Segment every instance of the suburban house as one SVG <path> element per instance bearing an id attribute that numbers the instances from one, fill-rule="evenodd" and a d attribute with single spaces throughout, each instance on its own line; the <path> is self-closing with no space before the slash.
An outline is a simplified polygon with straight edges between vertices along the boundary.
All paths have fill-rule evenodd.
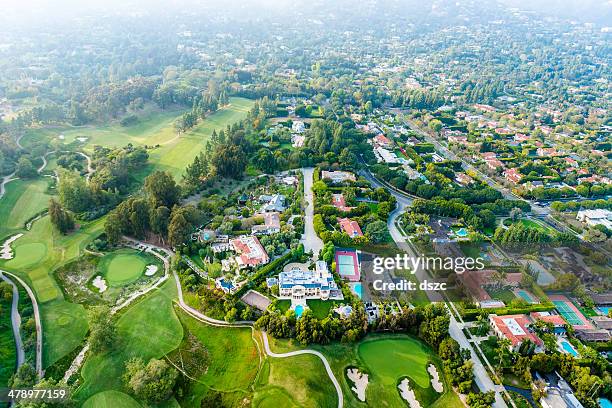
<path id="1" fill-rule="evenodd" d="M 393 142 L 384 135 L 380 134 L 374 137 L 374 143 L 377 145 L 386 149 L 392 149 L 393 147 Z"/>
<path id="2" fill-rule="evenodd" d="M 503 302 L 495 300 L 495 302 L 486 290 L 486 287 L 491 287 L 498 284 L 495 280 L 495 270 L 484 269 L 482 270 L 474 270 L 465 272 L 457 275 L 459 280 L 468 293 L 478 304 L 482 308 L 490 308 L 504 306 Z M 515 273 L 507 273 L 504 278 L 503 285 L 515 288 L 519 286 L 522 279 L 522 275 L 519 271 Z"/>
<path id="3" fill-rule="evenodd" d="M 534 322 L 540 320 L 552 324 L 553 328 L 553 333 L 558 336 L 563 336 L 567 333 L 566 326 L 566 322 L 560 315 L 556 314 L 552 314 L 548 312 L 531 312 L 530 316 Z"/>
<path id="4" fill-rule="evenodd" d="M 511 168 L 504 171 L 504 175 L 507 180 L 515 184 L 518 184 L 523 177 L 521 173 L 515 168 Z"/>
<path id="5" fill-rule="evenodd" d="M 455 176 L 455 181 L 459 184 L 465 186 L 466 186 L 470 184 L 474 181 L 473 178 L 468 175 L 464 173 L 456 173 Z"/>
<path id="6" fill-rule="evenodd" d="M 524 341 L 528 340 L 536 345 L 536 349 L 541 347 L 543 344 L 542 340 L 529 330 L 529 325 L 532 323 L 529 317 L 523 314 L 515 315 L 509 315 L 499 316 L 495 314 L 489 315 L 489 320 L 494 333 L 500 338 L 508 339 L 511 343 L 509 348 L 516 352 Z"/>
<path id="7" fill-rule="evenodd" d="M 594 209 L 592 210 L 579 210 L 576 218 L 577 220 L 585 223 L 590 226 L 602 225 L 609 229 L 612 229 L 612 211 L 605 209 Z"/>
<path id="8" fill-rule="evenodd" d="M 261 211 L 264 212 L 282 212 L 286 209 L 285 204 L 285 197 L 279 194 L 271 195 L 261 195 L 259 198 L 259 202 L 263 204 Z"/>
<path id="9" fill-rule="evenodd" d="M 293 121 L 292 126 L 292 132 L 297 133 L 303 133 L 305 130 L 305 126 L 304 122 L 300 121 Z"/>
<path id="10" fill-rule="evenodd" d="M 325 171 L 325 170 L 321 172 L 321 179 L 328 179 L 332 181 L 332 183 L 341 183 L 347 181 L 356 181 L 355 175 L 352 173 L 344 171 Z"/>
<path id="11" fill-rule="evenodd" d="M 539 147 L 536 152 L 537 156 L 542 157 L 549 157 L 557 155 L 557 151 L 553 148 L 545 148 Z"/>
<path id="12" fill-rule="evenodd" d="M 333 206 L 337 208 L 341 211 L 346 212 L 350 211 L 353 207 L 348 207 L 346 204 L 343 194 L 339 193 L 341 194 L 333 194 L 332 197 L 332 202 Z"/>
<path id="13" fill-rule="evenodd" d="M 252 233 L 256 235 L 267 235 L 276 233 L 280 232 L 280 216 L 278 212 L 269 212 L 263 214 L 264 224 L 256 225 L 252 226 Z"/>
<path id="14" fill-rule="evenodd" d="M 320 299 L 325 300 L 336 297 L 339 291 L 332 275 L 328 269 L 325 261 L 317 261 L 315 267 L 315 271 L 305 270 L 298 268 L 294 268 L 288 271 L 281 272 L 278 278 L 279 294 L 279 298 L 288 298 L 293 300 L 312 299 Z"/>
<path id="15" fill-rule="evenodd" d="M 363 234 L 359 225 L 356 221 L 351 220 L 347 218 L 338 218 L 338 222 L 343 231 L 347 234 L 352 238 L 363 236 Z"/>
<path id="16" fill-rule="evenodd" d="M 240 269 L 250 267 L 254 267 L 268 263 L 270 259 L 267 253 L 259 241 L 257 237 L 245 235 L 232 240 L 231 244 L 234 250 L 238 254 L 235 258 L 235 260 Z"/>

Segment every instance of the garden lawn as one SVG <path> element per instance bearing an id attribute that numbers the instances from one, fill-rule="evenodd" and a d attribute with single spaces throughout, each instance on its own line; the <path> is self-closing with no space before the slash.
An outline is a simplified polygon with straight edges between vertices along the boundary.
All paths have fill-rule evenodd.
<path id="1" fill-rule="evenodd" d="M 268 357 L 261 372 L 254 395 L 252 406 L 260 408 L 293 407 L 336 407 L 338 403 L 335 389 L 329 378 L 321 361 L 318 357 L 311 355 L 299 355 L 286 358 L 278 358 Z"/>
<path id="2" fill-rule="evenodd" d="M 122 286 L 133 282 L 137 280 L 143 275 L 145 268 L 152 260 L 148 257 L 138 251 L 131 249 L 119 249 L 104 256 L 100 261 L 98 267 L 101 273 L 105 278 L 109 285 L 113 287 Z"/>
<path id="3" fill-rule="evenodd" d="M 328 301 L 321 300 L 317 299 L 310 299 L 312 300 L 307 300 L 307 304 L 312 311 L 313 314 L 317 319 L 321 320 L 327 317 L 331 309 L 337 306 L 338 302 L 328 300 Z"/>
<path id="4" fill-rule="evenodd" d="M 518 221 L 526 227 L 536 229 L 549 235 L 555 235 L 555 231 L 551 228 L 538 222 L 528 219 L 523 218 Z"/>
<path id="5" fill-rule="evenodd" d="M 142 406 L 130 396 L 121 392 L 111 390 L 98 393 L 87 400 L 82 406 L 82 408 L 114 408 L 118 407 L 125 408 L 139 408 Z"/>
<path id="6" fill-rule="evenodd" d="M 0 233 L 0 240 L 9 235 L 17 231 L 25 228 L 25 223 L 39 213 L 46 209 L 51 196 L 47 194 L 49 183 L 49 178 L 38 178 L 33 180 L 24 180 L 18 179 L 6 184 L 6 190 L 5 194 L 0 200 Z"/>
<path id="7" fill-rule="evenodd" d="M 503 301 L 507 306 L 512 300 L 517 299 L 515 295 L 511 290 L 502 288 L 503 289 L 491 289 L 487 290 L 487 291 L 491 297 L 491 298 Z"/>
<path id="8" fill-rule="evenodd" d="M 125 364 L 129 359 L 138 357 L 147 362 L 152 358 L 159 359 L 180 345 L 183 335 L 182 327 L 173 309 L 172 301 L 176 296 L 176 284 L 171 278 L 163 285 L 132 306 L 122 314 L 116 322 L 117 338 L 113 350 L 104 353 L 90 354 L 86 360 L 81 370 L 82 384 L 75 393 L 75 398 L 80 401 L 85 401 L 98 392 L 113 390 L 120 391 L 124 390 L 121 378 L 125 368 Z"/>
<path id="9" fill-rule="evenodd" d="M 41 312 L 43 332 L 43 366 L 48 367 L 59 360 L 77 347 L 86 335 L 89 328 L 85 308 L 81 305 L 68 302 L 61 299 L 57 299 L 44 305 Z"/>
<path id="10" fill-rule="evenodd" d="M 206 349 L 208 365 L 203 375 L 197 378 L 198 382 L 191 382 L 188 391 L 180 402 L 182 407 L 200 407 L 202 397 L 211 389 L 224 393 L 224 400 L 229 403 L 239 400 L 249 395 L 258 372 L 260 364 L 260 358 L 257 346 L 252 337 L 251 328 L 232 328 L 211 326 L 195 319 L 178 308 L 174 308 L 183 326 L 185 337 L 189 333 L 197 338 L 200 344 Z"/>

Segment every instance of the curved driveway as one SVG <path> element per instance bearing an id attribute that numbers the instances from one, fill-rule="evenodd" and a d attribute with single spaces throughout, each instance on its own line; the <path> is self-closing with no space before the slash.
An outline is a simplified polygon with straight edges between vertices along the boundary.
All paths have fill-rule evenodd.
<path id="1" fill-rule="evenodd" d="M 25 361 L 25 352 L 23 347 L 23 343 L 20 331 L 21 321 L 21 317 L 18 310 L 19 294 L 17 287 L 14 283 L 1 272 L 0 273 L 0 278 L 12 286 L 12 293 L 11 320 L 16 349 L 17 359 L 17 368 L 21 367 Z"/>

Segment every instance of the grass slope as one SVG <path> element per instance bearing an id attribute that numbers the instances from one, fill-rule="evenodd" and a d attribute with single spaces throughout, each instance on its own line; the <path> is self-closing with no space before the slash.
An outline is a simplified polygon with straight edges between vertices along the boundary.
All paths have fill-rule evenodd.
<path id="1" fill-rule="evenodd" d="M 26 222 L 37 214 L 44 210 L 48 206 L 48 202 L 51 196 L 46 193 L 49 185 L 49 179 L 42 178 L 31 180 L 14 180 L 6 185 L 6 192 L 0 201 L 0 220 L 4 220 L 0 225 L 0 239 L 18 231 L 23 229 Z"/>
<path id="2" fill-rule="evenodd" d="M 100 354 L 90 355 L 86 360 L 81 370 L 82 384 L 76 392 L 75 397 L 81 401 L 85 401 L 96 393 L 111 390 L 120 391 L 124 389 L 121 379 L 127 360 L 136 357 L 142 358 L 145 362 L 152 358 L 160 358 L 177 347 L 181 342 L 183 335 L 182 327 L 173 309 L 172 299 L 176 297 L 176 287 L 174 281 L 170 280 L 122 314 L 116 323 L 117 331 L 117 343 L 112 351 Z"/>
<path id="3" fill-rule="evenodd" d="M 130 396 L 121 392 L 111 390 L 98 393 L 87 400 L 82 406 L 82 408 L 114 408 L 118 407 L 125 408 L 139 408 L 142 406 Z"/>

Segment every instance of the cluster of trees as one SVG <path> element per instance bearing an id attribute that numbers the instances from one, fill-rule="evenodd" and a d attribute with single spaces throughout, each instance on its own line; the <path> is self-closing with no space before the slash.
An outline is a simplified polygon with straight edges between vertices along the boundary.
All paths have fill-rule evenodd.
<path id="1" fill-rule="evenodd" d="M 394 92 L 392 96 L 392 102 L 394 106 L 421 110 L 422 109 L 434 110 L 445 104 L 446 100 L 444 95 L 445 91 L 441 89 L 434 89 L 432 90 L 424 88 L 416 88 L 400 92 Z"/>
<path id="2" fill-rule="evenodd" d="M 218 110 L 219 106 L 227 105 L 229 102 L 229 98 L 225 89 L 215 90 L 207 90 L 200 95 L 196 95 L 193 99 L 192 107 L 191 111 L 186 112 L 175 121 L 175 129 L 179 132 L 184 132 L 194 127 L 200 119 L 204 119 L 207 115 Z"/>
<path id="3" fill-rule="evenodd" d="M 134 358 L 127 361 L 125 365 L 125 371 L 122 378 L 125 385 L 133 395 L 149 404 L 158 404 L 168 399 L 172 394 L 175 385 L 179 375 L 178 371 L 164 360 L 152 359 L 146 364 L 139 358 Z"/>
<path id="4" fill-rule="evenodd" d="M 58 190 L 61 204 L 67 209 L 76 213 L 80 213 L 83 218 L 90 219 L 97 218 L 119 203 L 121 196 L 129 193 L 130 181 L 130 174 L 144 166 L 148 158 L 148 154 L 145 148 L 128 145 L 124 148 L 112 149 L 98 146 L 94 147 L 93 161 L 96 171 L 88 182 L 76 172 L 66 170 L 60 171 Z"/>
<path id="5" fill-rule="evenodd" d="M 167 241 L 172 246 L 178 246 L 187 241 L 194 225 L 201 221 L 201 212 L 192 206 L 179 207 L 180 189 L 170 173 L 158 171 L 145 178 L 144 187 L 145 196 L 131 197 L 117 206 L 108 216 L 105 223 L 105 232 L 109 243 L 114 244 L 120 241 L 122 235 L 128 235 L 143 238 L 149 234 L 154 234 L 162 242 Z"/>
<path id="6" fill-rule="evenodd" d="M 438 348 L 438 354 L 444 363 L 444 368 L 447 378 L 451 378 L 451 384 L 457 388 L 462 393 L 466 394 L 472 389 L 473 375 L 473 364 L 471 360 L 470 350 L 461 348 L 458 342 L 450 337 L 447 337 L 443 339 Z"/>
<path id="7" fill-rule="evenodd" d="M 49 209 L 48 209 L 51 222 L 63 235 L 70 231 L 74 229 L 75 224 L 74 219 L 71 213 L 63 208 L 60 203 L 53 198 L 51 198 L 49 202 Z"/>
<path id="8" fill-rule="evenodd" d="M 566 202 L 556 201 L 551 203 L 551 209 L 558 212 L 566 212 L 564 211 L 574 212 L 579 210 L 590 209 L 605 209 L 612 210 L 612 198 L 606 199 L 608 200 L 602 199 L 595 200 L 577 201 L 570 201 Z"/>
<path id="9" fill-rule="evenodd" d="M 521 223 L 514 223 L 507 228 L 499 227 L 497 228 L 493 237 L 495 241 L 504 246 L 511 248 L 529 248 L 535 245 L 545 245 L 555 243 L 559 243 L 563 245 L 576 245 L 580 242 L 572 233 L 558 233 L 552 236 L 548 234 L 545 230 L 541 230 L 537 228 L 531 228 L 526 226 Z"/>
<path id="10" fill-rule="evenodd" d="M 116 329 L 108 306 L 95 306 L 88 310 L 89 332 L 89 342 L 90 350 L 94 353 L 99 353 L 111 350 L 116 339 Z"/>

